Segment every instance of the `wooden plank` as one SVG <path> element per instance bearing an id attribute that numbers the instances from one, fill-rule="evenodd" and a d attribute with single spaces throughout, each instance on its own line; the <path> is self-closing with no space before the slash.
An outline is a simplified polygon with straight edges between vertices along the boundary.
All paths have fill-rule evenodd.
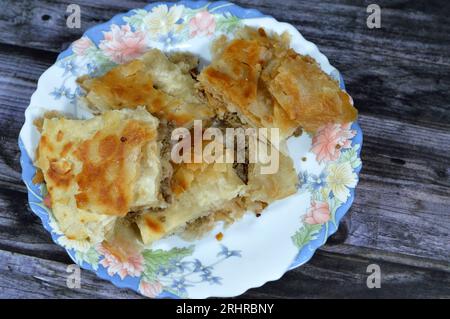
<path id="1" fill-rule="evenodd" d="M 116 287 L 110 283 L 99 278 L 94 273 L 87 271 L 82 271 L 81 276 L 81 287 L 72 289 L 67 287 L 67 277 L 70 273 L 66 272 L 68 263 L 57 262 L 0 250 L 0 298 L 35 298 L 39 299 L 58 298 L 127 298 L 132 299 L 141 297 L 132 291 L 127 289 L 121 289 Z"/>
<path id="2" fill-rule="evenodd" d="M 344 76 L 346 88 L 353 98 L 355 104 L 361 115 L 370 115 L 382 119 L 394 119 L 400 122 L 404 122 L 437 129 L 450 130 L 450 93 L 447 88 L 450 87 L 450 78 L 447 74 L 450 70 L 448 66 L 422 62 L 416 62 L 394 57 L 375 54 L 363 46 L 350 49 L 337 46 L 325 49 L 324 53 L 330 58 L 330 62 L 338 68 Z"/>
<path id="3" fill-rule="evenodd" d="M 392 298 L 405 298 L 409 297 L 420 298 L 441 297 L 446 298 L 450 297 L 450 277 L 448 272 L 424 269 L 375 259 L 350 256 L 344 256 L 329 252 L 319 251 L 308 264 L 288 272 L 279 280 L 265 284 L 260 288 L 250 290 L 240 297 L 247 298 L 331 298 L 339 297 L 352 298 L 371 298 L 375 297 Z M 81 289 L 69 289 L 66 284 L 67 276 L 67 263 L 57 262 L 0 250 L 0 297 L 7 298 L 141 298 L 137 294 L 127 289 L 119 289 L 108 282 L 98 278 L 92 273 L 88 271 L 81 271 Z M 381 289 L 369 289 L 366 283 L 368 274 L 367 267 L 372 264 L 380 265 L 381 272 Z"/>
<path id="4" fill-rule="evenodd" d="M 44 229 L 40 220 L 29 208 L 27 201 L 27 196 L 25 193 L 3 189 L 0 192 L 0 249 L 3 250 L 64 262 L 69 262 L 70 258 L 63 248 L 53 243 L 49 233 Z"/>
<path id="5" fill-rule="evenodd" d="M 37 81 L 39 77 L 55 60 L 57 54 L 31 49 L 14 47 L 7 45 L 0 45 L 0 127 L 2 128 L 0 154 L 0 187 L 4 187 L 26 191 L 25 187 L 20 181 L 20 167 L 19 160 L 20 154 L 17 144 L 17 140 L 20 129 L 24 121 L 24 112 L 29 103 L 31 95 L 36 88 Z"/>
<path id="6" fill-rule="evenodd" d="M 445 21 L 446 13 L 450 12 L 448 4 L 426 7 L 417 5 L 417 1 L 389 1 L 385 0 L 376 2 L 382 7 L 382 29 L 368 29 L 366 25 L 366 8 L 370 1 L 345 0 L 335 1 L 297 1 L 293 0 L 278 2 L 265 0 L 251 1 L 234 1 L 239 5 L 255 8 L 280 20 L 295 24 L 308 38 L 321 39 L 318 44 L 334 47 L 336 42 L 350 47 L 358 44 L 389 55 L 421 61 L 431 61 L 441 64 L 449 64 L 449 58 L 445 53 L 450 44 L 447 34 L 450 33 L 450 27 Z M 81 8 L 82 18 L 82 29 L 70 29 L 66 27 L 66 9 L 71 0 L 57 1 L 20 0 L 18 1 L 6 1 L 8 8 L 0 13 L 0 42 L 28 46 L 58 52 L 81 35 L 83 31 L 92 26 L 110 19 L 113 15 L 146 5 L 148 1 L 137 1 L 101 0 L 94 3 L 86 0 L 77 1 Z M 418 24 L 425 26 L 418 31 L 413 27 Z M 8 32 L 12 27 L 17 31 L 14 35 Z"/>
<path id="7" fill-rule="evenodd" d="M 447 261 L 441 261 L 441 262 L 427 258 L 413 256 L 395 253 L 379 249 L 369 248 L 342 243 L 339 239 L 340 236 L 346 237 L 348 221 L 344 219 L 341 223 L 337 232 L 328 240 L 326 245 L 322 246 L 319 251 L 336 254 L 350 258 L 358 257 L 373 260 L 377 262 L 396 264 L 403 264 L 401 265 L 417 268 L 422 268 L 432 270 L 436 270 L 449 273 L 450 271 L 450 263 Z"/>
<path id="8" fill-rule="evenodd" d="M 362 154 L 363 166 L 357 191 L 357 195 L 349 217 L 349 236 L 346 242 L 353 245 L 377 248 L 383 250 L 433 258 L 450 261 L 450 224 L 445 221 L 450 219 L 450 175 L 449 160 L 445 154 L 450 154 L 449 144 L 450 136 L 449 132 L 440 132 L 425 128 L 394 121 L 382 120 L 371 117 L 361 117 L 361 125 L 365 134 L 365 139 Z"/>
<path id="9" fill-rule="evenodd" d="M 6 8 L 0 12 L 0 42 L 10 44 L 46 50 L 55 52 L 59 52 L 66 48 L 71 42 L 80 37 L 84 30 L 90 27 L 108 20 L 118 13 L 145 6 L 147 1 L 105 1 L 105 0 L 93 2 L 86 0 L 76 2 L 81 7 L 82 21 L 82 28 L 80 29 L 67 27 L 66 22 L 68 15 L 66 12 L 68 5 L 75 2 L 68 0 L 62 1 L 46 1 L 32 0 L 4 1 Z M 14 33 L 9 31 L 14 29 Z"/>

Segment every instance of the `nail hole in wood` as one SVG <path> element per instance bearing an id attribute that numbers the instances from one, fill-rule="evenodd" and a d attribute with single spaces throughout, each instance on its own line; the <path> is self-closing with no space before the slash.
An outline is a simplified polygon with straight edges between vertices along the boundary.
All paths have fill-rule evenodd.
<path id="1" fill-rule="evenodd" d="M 395 158 L 390 158 L 390 161 L 395 164 L 404 165 L 406 162 L 404 160 Z"/>

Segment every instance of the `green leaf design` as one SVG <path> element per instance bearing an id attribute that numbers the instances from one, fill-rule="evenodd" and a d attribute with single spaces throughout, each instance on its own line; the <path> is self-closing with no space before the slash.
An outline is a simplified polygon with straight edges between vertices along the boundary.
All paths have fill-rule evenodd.
<path id="1" fill-rule="evenodd" d="M 83 264 L 81 263 L 85 262 L 92 266 L 93 269 L 96 270 L 98 269 L 98 264 L 100 255 L 94 247 L 91 247 L 88 251 L 84 252 L 76 251 L 75 254 L 75 261 L 79 264 Z"/>
<path id="2" fill-rule="evenodd" d="M 140 29 L 142 26 L 144 22 L 143 20 L 145 16 L 146 16 L 148 12 L 146 10 L 142 9 L 135 9 L 137 10 L 133 10 L 133 11 L 135 14 L 131 16 L 122 18 L 124 21 L 136 29 Z"/>
<path id="3" fill-rule="evenodd" d="M 329 195 L 331 191 L 329 187 L 325 186 L 323 186 L 323 187 L 319 189 L 320 196 L 319 200 L 322 201 L 327 201 L 329 197 Z"/>
<path id="4" fill-rule="evenodd" d="M 193 9 L 185 7 L 183 11 L 183 19 L 186 23 L 187 22 L 193 18 L 197 13 L 203 11 L 207 11 L 208 7 L 211 4 L 209 3 L 204 6 L 196 9 Z"/>
<path id="5" fill-rule="evenodd" d="M 336 198 L 334 197 L 333 197 L 328 200 L 331 216 L 331 221 L 336 227 L 336 217 L 335 215 L 337 208 L 341 206 L 342 204 L 342 202 Z"/>
<path id="6" fill-rule="evenodd" d="M 358 158 L 357 153 L 358 150 L 360 146 L 358 143 L 351 148 L 343 152 L 342 153 L 339 159 L 339 163 L 348 162 L 349 162 L 352 168 L 354 168 L 358 167 L 362 164 L 360 159 Z"/>
<path id="7" fill-rule="evenodd" d="M 194 250 L 194 246 L 183 248 L 174 248 L 167 251 L 159 249 L 157 250 L 144 250 L 143 255 L 145 262 L 144 271 L 144 275 L 147 281 L 157 280 L 157 272 L 160 267 L 164 268 L 169 266 L 171 261 L 178 261 L 188 256 L 192 255 Z"/>
<path id="8" fill-rule="evenodd" d="M 291 237 L 295 245 L 300 249 L 306 244 L 310 241 L 316 239 L 319 232 L 322 226 L 322 224 L 317 224 L 313 225 L 309 224 L 306 224 L 300 229 Z"/>
<path id="9" fill-rule="evenodd" d="M 43 198 L 44 198 L 48 195 L 48 191 L 45 183 L 42 183 L 40 186 L 40 190 L 42 197 Z"/>
<path id="10" fill-rule="evenodd" d="M 178 41 L 187 41 L 185 40 L 189 39 L 189 28 L 187 24 L 181 24 L 182 26 L 181 30 L 178 32 L 177 37 Z"/>
<path id="11" fill-rule="evenodd" d="M 229 13 L 225 13 L 225 14 L 217 16 L 216 21 L 216 29 L 222 32 L 227 33 L 231 33 L 235 31 L 238 28 L 242 26 L 242 23 L 240 19 L 235 16 L 234 16 Z"/>
<path id="12" fill-rule="evenodd" d="M 96 50 L 89 51 L 89 56 L 87 57 L 91 60 L 94 60 L 97 64 L 98 66 L 104 69 L 110 69 L 117 65 L 117 64 L 109 59 L 100 49 L 96 49 Z"/>

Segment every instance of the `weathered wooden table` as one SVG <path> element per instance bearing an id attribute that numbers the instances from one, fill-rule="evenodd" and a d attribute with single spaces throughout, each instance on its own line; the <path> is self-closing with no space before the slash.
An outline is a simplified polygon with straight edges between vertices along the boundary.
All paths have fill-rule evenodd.
<path id="1" fill-rule="evenodd" d="M 360 112 L 360 121 L 364 134 L 364 145 L 362 151 L 363 167 L 354 205 L 342 222 L 339 231 L 316 254 L 308 264 L 287 273 L 279 280 L 247 292 L 242 297 L 286 297 L 290 298 L 345 297 L 450 297 L 450 52 L 450 1 L 371 0 L 365 3 L 359 0 L 315 1 L 235 1 L 244 6 L 251 6 L 297 27 L 306 38 L 316 43 L 345 77 L 347 88 Z M 63 249 L 55 245 L 27 204 L 26 188 L 21 182 L 17 137 L 24 120 L 24 112 L 40 74 L 54 62 L 58 53 L 79 37 L 89 27 L 107 20 L 117 13 L 144 6 L 146 1 L 101 0 L 97 1 L 77 0 L 52 1 L 0 0 L 0 127 L 1 131 L 0 158 L 0 298 L 141 298 L 137 293 L 117 288 L 87 271 L 82 272 L 82 289 L 66 288 L 66 265 L 71 262 Z M 81 5 L 82 29 L 67 29 L 66 24 L 66 8 L 71 2 Z M 381 28 L 368 29 L 366 6 L 375 2 L 381 6 Z M 379 264 L 382 273 L 381 288 L 369 289 L 366 284 L 369 264 Z"/>

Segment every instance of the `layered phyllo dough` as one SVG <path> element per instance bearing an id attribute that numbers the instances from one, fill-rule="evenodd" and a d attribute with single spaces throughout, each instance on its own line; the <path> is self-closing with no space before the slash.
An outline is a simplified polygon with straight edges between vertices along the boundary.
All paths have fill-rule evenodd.
<path id="1" fill-rule="evenodd" d="M 189 54 L 173 54 L 170 58 L 156 48 L 149 51 L 139 58 L 130 62 L 116 67 L 100 77 L 93 78 L 86 76 L 79 78 L 78 82 L 87 94 L 79 101 L 95 112 L 103 112 L 107 110 L 128 108 L 133 109 L 139 106 L 143 106 L 156 117 L 167 122 L 172 122 L 178 126 L 191 126 L 194 120 L 208 120 L 214 116 L 213 110 L 202 100 L 195 87 L 196 82 L 192 77 L 190 72 L 197 67 L 198 60 Z"/>
<path id="2" fill-rule="evenodd" d="M 132 110 L 128 109 L 109 111 L 88 120 L 80 120 L 61 118 L 44 119 L 40 142 L 37 151 L 36 166 L 42 171 L 50 198 L 52 211 L 63 232 L 68 238 L 98 242 L 102 240 L 117 218 L 126 216 L 129 212 L 147 208 L 160 208 L 166 205 L 160 193 L 161 167 L 158 140 L 158 120 L 142 108 Z"/>
<path id="3" fill-rule="evenodd" d="M 280 35 L 274 34 L 269 36 L 263 29 L 256 30 L 250 28 L 246 28 L 240 32 L 237 38 L 229 40 L 224 36 L 218 39 L 214 46 L 214 57 L 212 63 L 203 70 L 199 76 L 200 85 L 211 105 L 215 106 L 218 113 L 223 116 L 225 112 L 235 113 L 245 125 L 256 127 L 279 128 L 282 139 L 288 138 L 300 127 L 309 132 L 314 133 L 317 128 L 328 123 L 346 123 L 356 120 L 357 112 L 351 103 L 349 95 L 340 89 L 338 83 L 320 69 L 319 65 L 310 57 L 301 55 L 289 48 L 289 36 L 285 34 Z"/>
<path id="4" fill-rule="evenodd" d="M 156 212 L 152 211 L 144 213 L 138 217 L 138 225 L 141 232 L 143 243 L 148 244 L 167 235 L 183 229 L 187 224 L 199 218 L 219 210 L 226 209 L 229 204 L 236 198 L 243 195 L 245 191 L 245 184 L 239 177 L 234 169 L 232 163 L 186 163 L 173 165 L 175 166 L 171 184 L 173 195 L 173 203 L 167 209 Z"/>

